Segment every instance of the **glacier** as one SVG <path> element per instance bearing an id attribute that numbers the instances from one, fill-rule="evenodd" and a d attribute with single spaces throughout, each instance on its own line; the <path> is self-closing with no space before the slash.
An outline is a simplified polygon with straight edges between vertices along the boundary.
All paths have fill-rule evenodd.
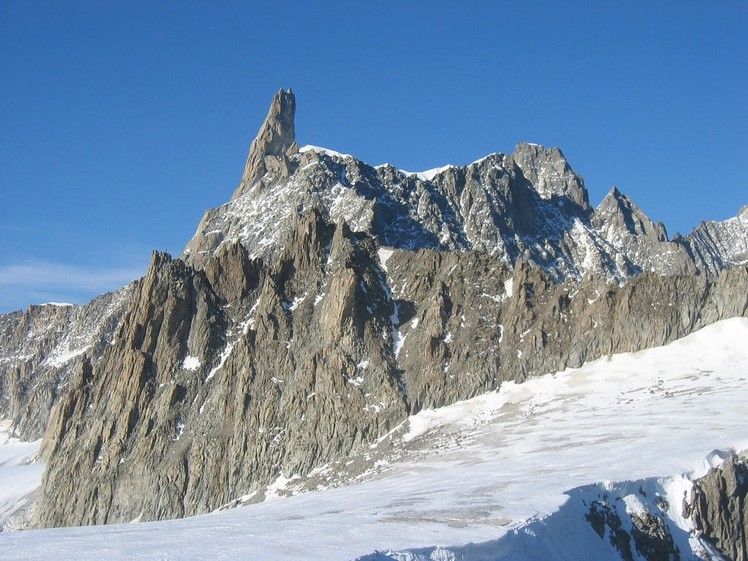
<path id="1" fill-rule="evenodd" d="M 294 474 L 280 474 L 271 487 L 273 500 L 182 520 L 0 533 L 0 557 L 8 559 L 152 560 L 289 559 L 329 560 L 514 559 L 621 559 L 584 523 L 582 503 L 604 493 L 620 493 L 626 509 L 641 508 L 644 490 L 670 497 L 667 522 L 680 533 L 676 539 L 695 548 L 677 501 L 695 479 L 724 455 L 714 451 L 748 449 L 748 347 L 748 318 L 730 318 L 663 347 L 608 356 L 577 368 L 542 376 L 439 409 L 422 410 L 371 447 L 362 457 L 345 460 L 352 468 L 347 478 L 339 465 L 316 471 L 316 491 L 301 492 L 309 486 Z M 28 494 L 30 477 L 42 478 L 38 464 L 30 464 L 15 484 L 16 457 L 26 458 L 36 444 L 23 444 L 5 437 L 0 442 L 0 507 L 18 503 Z M 698 559 L 687 550 L 681 549 L 682 559 Z"/>

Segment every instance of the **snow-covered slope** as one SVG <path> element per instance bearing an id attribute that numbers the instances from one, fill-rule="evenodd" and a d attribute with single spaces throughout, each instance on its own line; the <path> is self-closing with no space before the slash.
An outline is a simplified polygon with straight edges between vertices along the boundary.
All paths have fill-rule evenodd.
<path id="1" fill-rule="evenodd" d="M 11 559 L 237 559 L 470 559 L 621 559 L 607 541 L 601 540 L 585 517 L 591 500 L 620 496 L 618 511 L 635 513 L 658 503 L 684 559 L 696 559 L 688 553 L 688 521 L 682 519 L 682 497 L 691 484 L 684 475 L 695 469 L 701 476 L 704 459 L 715 449 L 748 449 L 748 348 L 748 319 L 736 318 L 720 322 L 663 348 L 611 356 L 576 369 L 540 377 L 520 385 L 504 384 L 500 390 L 437 410 L 423 410 L 374 446 L 364 457 L 349 459 L 320 472 L 307 482 L 282 472 L 268 494 L 277 498 L 247 507 L 178 521 L 22 532 L 0 535 L 0 557 Z M 655 500 L 655 491 L 668 501 Z"/>
<path id="2" fill-rule="evenodd" d="M 0 423 L 0 532 L 24 527 L 34 503 L 44 466 L 34 462 L 42 440 L 31 442 L 24 442 L 10 436 L 10 424 L 7 420 Z"/>

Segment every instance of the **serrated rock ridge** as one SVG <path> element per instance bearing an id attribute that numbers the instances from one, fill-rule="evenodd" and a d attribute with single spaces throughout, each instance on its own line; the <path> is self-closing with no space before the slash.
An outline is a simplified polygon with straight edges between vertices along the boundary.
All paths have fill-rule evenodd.
<path id="1" fill-rule="evenodd" d="M 354 231 L 374 235 L 382 246 L 405 249 L 475 250 L 486 251 L 513 265 L 519 258 L 544 268 L 557 280 L 593 275 L 619 284 L 647 270 L 665 274 L 700 271 L 714 273 L 745 260 L 740 238 L 748 232 L 739 217 L 733 220 L 739 227 L 702 226 L 684 240 L 671 241 L 662 223 L 653 221 L 615 186 L 596 209 L 592 209 L 582 177 L 574 172 L 560 149 L 520 142 L 511 155 L 494 153 L 465 166 L 446 166 L 421 173 L 402 171 L 388 164 L 373 167 L 352 156 L 313 146 L 296 147 L 294 137 L 295 97 L 282 89 L 274 98 L 268 116 L 251 148 L 242 182 L 229 203 L 208 211 L 184 252 L 185 259 L 197 267 L 224 244 L 243 243 L 252 257 L 276 258 L 301 214 L 314 207 L 333 223 L 344 219 Z"/>

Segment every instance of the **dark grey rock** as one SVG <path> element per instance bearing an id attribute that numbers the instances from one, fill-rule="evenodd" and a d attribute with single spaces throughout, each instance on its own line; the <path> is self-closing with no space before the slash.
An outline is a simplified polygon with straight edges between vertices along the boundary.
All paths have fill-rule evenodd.
<path id="1" fill-rule="evenodd" d="M 748 492 L 748 458 L 732 454 L 717 468 L 711 469 L 706 475 L 695 482 L 690 500 L 684 502 L 684 512 L 692 521 L 702 540 L 707 542 L 729 561 L 748 561 L 748 519 L 746 515 Z"/>

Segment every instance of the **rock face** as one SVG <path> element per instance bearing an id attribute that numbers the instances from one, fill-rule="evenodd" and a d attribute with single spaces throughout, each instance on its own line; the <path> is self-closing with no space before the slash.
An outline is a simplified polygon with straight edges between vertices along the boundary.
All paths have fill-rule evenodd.
<path id="1" fill-rule="evenodd" d="M 67 392 L 70 375 L 85 361 L 95 360 L 113 339 L 118 324 L 126 309 L 133 290 L 132 284 L 116 292 L 100 296 L 85 306 L 50 304 L 32 306 L 25 312 L 16 312 L 0 316 L 0 417 L 12 419 L 15 431 L 24 439 L 31 440 L 41 437 L 47 425 L 51 408 L 61 394 Z"/>
<path id="2" fill-rule="evenodd" d="M 288 176 L 289 172 L 288 156 L 293 155 L 297 150 L 295 142 L 295 96 L 289 88 L 288 92 L 281 90 L 274 96 L 267 116 L 255 140 L 252 142 L 240 185 L 232 198 L 236 198 L 270 172 L 284 176 Z"/>
<path id="3" fill-rule="evenodd" d="M 541 198 L 547 200 L 556 197 L 567 198 L 580 209 L 589 209 L 588 195 L 581 178 L 573 172 L 560 149 L 556 147 L 549 150 L 541 146 L 534 144 L 525 143 L 518 145 L 512 156 L 514 162 Z"/>
<path id="4" fill-rule="evenodd" d="M 412 175 L 387 165 L 375 167 L 319 147 L 295 147 L 293 93 L 280 90 L 251 148 L 242 180 L 230 203 L 207 212 L 181 258 L 156 253 L 144 278 L 116 294 L 102 297 L 83 308 L 37 310 L 0 317 L 2 336 L 1 409 L 28 436 L 44 434 L 42 454 L 47 466 L 34 522 L 40 526 L 104 523 L 179 517 L 258 500 L 289 478 L 302 477 L 369 446 L 423 407 L 436 407 L 497 388 L 506 380 L 518 381 L 613 353 L 661 345 L 720 319 L 748 314 L 748 267 L 738 265 L 739 241 L 723 240 L 721 225 L 712 226 L 712 252 L 697 250 L 697 238 L 669 242 L 666 232 L 616 189 L 592 210 L 581 178 L 571 170 L 561 151 L 523 143 L 512 155 L 494 154 L 471 164 Z M 66 344 L 83 324 L 90 327 L 81 341 Z M 727 228 L 739 239 L 743 221 Z M 54 368 L 55 356 L 64 357 L 64 369 Z"/>
<path id="5" fill-rule="evenodd" d="M 373 238 L 352 232 L 343 222 L 334 227 L 313 211 L 300 221 L 280 259 L 274 265 L 252 259 L 240 244 L 225 247 L 200 270 L 158 254 L 140 283 L 115 340 L 98 363 L 86 366 L 54 408 L 43 446 L 47 467 L 35 523 L 42 526 L 115 522 L 175 517 L 213 510 L 227 504 L 260 499 L 273 481 L 305 475 L 339 458 L 361 451 L 421 408 L 439 406 L 496 388 L 505 380 L 519 380 L 613 352 L 663 344 L 722 317 L 745 314 L 748 306 L 748 268 L 731 268 L 718 277 L 639 275 L 624 286 L 568 283 L 555 284 L 543 270 L 521 263 L 511 270 L 502 261 L 479 252 L 399 251 L 381 255 Z"/>
<path id="6" fill-rule="evenodd" d="M 408 413 L 388 340 L 392 308 L 374 264 L 376 254 L 371 239 L 358 239 L 343 225 L 332 227 L 313 214 L 299 224 L 292 243 L 275 266 L 250 260 L 241 245 L 226 248 L 200 271 L 162 254 L 155 255 L 147 276 L 140 282 L 116 340 L 100 361 L 73 381 L 73 390 L 55 406 L 42 449 L 48 464 L 38 511 L 38 524 L 95 523 L 175 517 L 213 510 L 269 484 L 279 477 L 301 474 L 361 447 L 391 430 Z"/>
<path id="7" fill-rule="evenodd" d="M 685 240 L 688 248 L 698 266 L 710 272 L 714 272 L 729 266 L 748 262 L 748 204 L 741 209 L 737 216 L 722 222 L 703 222 L 688 235 Z"/>
<path id="8" fill-rule="evenodd" d="M 643 508 L 640 512 L 632 512 L 614 503 L 624 500 L 620 497 L 605 497 L 591 502 L 585 518 L 601 539 L 606 539 L 618 553 L 623 561 L 631 561 L 642 558 L 647 561 L 680 561 L 681 553 L 674 541 L 672 533 L 662 512 L 653 512 Z"/>
<path id="9" fill-rule="evenodd" d="M 704 477 L 695 482 L 689 502 L 684 503 L 685 514 L 690 517 L 699 533 L 701 541 L 706 543 L 708 550 L 714 550 L 725 558 L 734 561 L 748 561 L 748 519 L 745 514 L 748 503 L 748 458 L 731 454 L 720 467 L 711 469 Z"/>

